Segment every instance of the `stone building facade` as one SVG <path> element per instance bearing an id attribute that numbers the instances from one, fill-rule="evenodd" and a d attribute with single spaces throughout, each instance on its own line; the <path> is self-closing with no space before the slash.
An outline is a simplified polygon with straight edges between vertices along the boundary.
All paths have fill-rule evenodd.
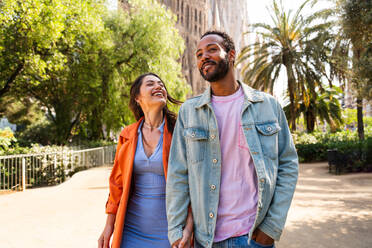
<path id="1" fill-rule="evenodd" d="M 205 31 L 213 29 L 221 30 L 227 32 L 233 39 L 236 46 L 237 54 L 248 42 L 242 34 L 248 30 L 248 8 L 246 0 L 164 0 L 156 0 L 172 10 L 171 11 L 177 16 L 177 22 L 176 27 L 183 38 L 185 42 L 186 48 L 182 57 L 182 71 L 187 81 L 191 86 L 193 91 L 193 95 L 200 94 L 208 84 L 201 76 L 196 65 L 196 58 L 195 53 L 197 44 L 201 36 Z M 126 0 L 120 0 L 122 3 Z"/>
<path id="2" fill-rule="evenodd" d="M 187 82 L 191 85 L 194 95 L 201 93 L 205 88 L 207 84 L 198 71 L 196 64 L 196 58 L 195 54 L 197 42 L 199 41 L 200 37 L 208 28 L 208 0 L 157 0 L 160 2 L 172 10 L 172 11 L 177 17 L 177 22 L 176 27 L 179 31 L 179 33 L 183 38 L 185 42 L 185 50 L 182 59 L 182 71 Z"/>

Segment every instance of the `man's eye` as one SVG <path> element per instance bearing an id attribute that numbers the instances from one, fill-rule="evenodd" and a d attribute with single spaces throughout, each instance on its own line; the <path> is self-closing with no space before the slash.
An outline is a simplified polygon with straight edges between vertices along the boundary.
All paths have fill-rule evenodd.
<path id="1" fill-rule="evenodd" d="M 197 58 L 200 58 L 202 54 L 197 54 L 197 56 L 196 54 Z"/>
<path id="2" fill-rule="evenodd" d="M 216 48 L 212 48 L 208 50 L 212 52 L 218 50 Z"/>

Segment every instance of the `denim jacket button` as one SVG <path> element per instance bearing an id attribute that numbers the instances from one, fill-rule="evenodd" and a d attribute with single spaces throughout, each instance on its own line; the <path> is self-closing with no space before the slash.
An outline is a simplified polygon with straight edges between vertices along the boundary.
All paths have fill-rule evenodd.
<path id="1" fill-rule="evenodd" d="M 211 139 L 215 139 L 215 135 L 211 135 Z"/>
<path id="2" fill-rule="evenodd" d="M 194 132 L 190 135 L 193 137 L 195 137 L 195 132 Z"/>
<path id="3" fill-rule="evenodd" d="M 211 218 L 215 217 L 214 216 L 214 215 L 211 211 L 209 214 L 210 219 Z"/>
<path id="4" fill-rule="evenodd" d="M 260 180 L 262 183 L 266 181 L 264 180 L 266 179 L 262 178 Z"/>
<path id="5" fill-rule="evenodd" d="M 267 126 L 267 131 L 271 132 L 272 131 L 272 127 L 270 125 L 268 128 Z"/>
<path id="6" fill-rule="evenodd" d="M 213 163 L 217 163 L 217 159 L 213 159 L 212 161 Z"/>
<path id="7" fill-rule="evenodd" d="M 210 187 L 213 191 L 214 190 L 216 189 L 216 186 L 212 184 Z"/>

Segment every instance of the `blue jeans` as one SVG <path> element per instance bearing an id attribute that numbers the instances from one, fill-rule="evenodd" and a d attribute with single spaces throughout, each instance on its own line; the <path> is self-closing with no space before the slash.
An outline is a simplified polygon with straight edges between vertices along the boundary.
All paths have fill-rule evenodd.
<path id="1" fill-rule="evenodd" d="M 275 248 L 275 245 L 262 245 L 257 243 L 253 240 L 250 241 L 250 244 L 248 244 L 248 235 L 244 235 L 242 236 L 229 238 L 229 239 L 219 242 L 213 244 L 212 248 Z M 195 248 L 203 248 L 202 244 L 201 246 L 195 239 Z"/>

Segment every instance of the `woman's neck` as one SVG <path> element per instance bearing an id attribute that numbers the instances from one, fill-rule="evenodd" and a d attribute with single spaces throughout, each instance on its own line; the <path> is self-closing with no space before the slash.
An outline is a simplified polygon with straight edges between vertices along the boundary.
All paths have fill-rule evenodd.
<path id="1" fill-rule="evenodd" d="M 159 127 L 162 124 L 163 120 L 163 109 L 155 109 L 157 110 L 152 110 L 144 112 L 144 127 L 150 128 L 152 130 L 155 128 Z"/>

